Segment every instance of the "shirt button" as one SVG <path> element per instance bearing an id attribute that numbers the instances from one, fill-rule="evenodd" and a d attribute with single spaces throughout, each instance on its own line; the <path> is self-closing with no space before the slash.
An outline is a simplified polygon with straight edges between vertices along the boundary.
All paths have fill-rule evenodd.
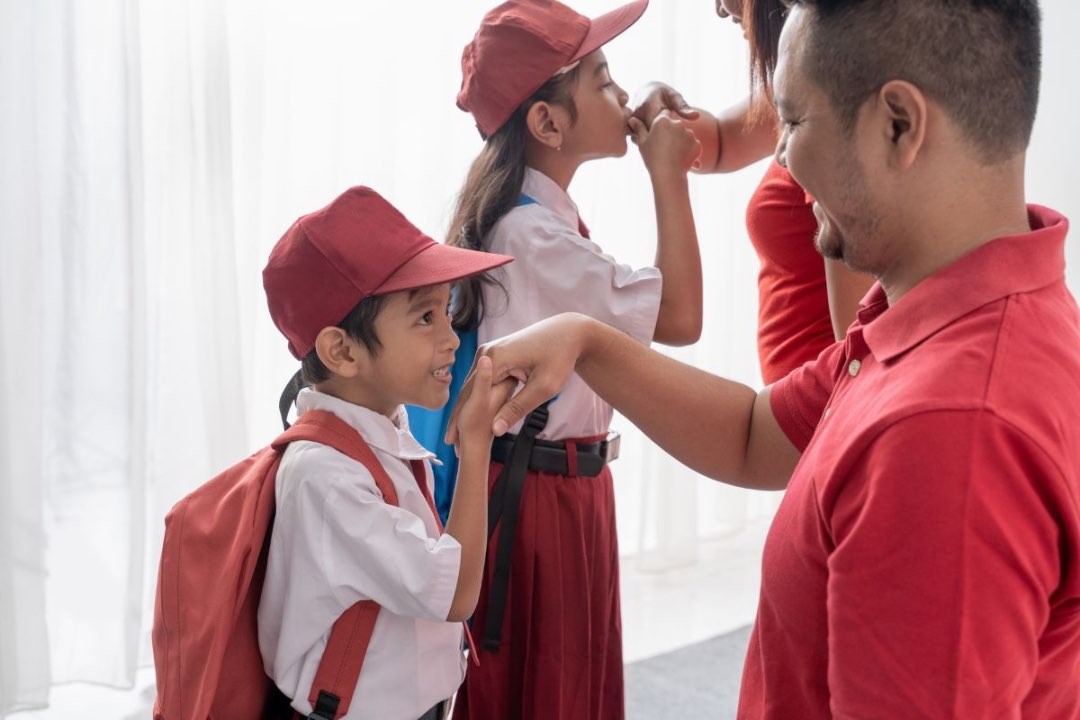
<path id="1" fill-rule="evenodd" d="M 857 359 L 852 359 L 848 366 L 848 372 L 851 377 L 856 377 L 861 369 L 861 362 Z"/>

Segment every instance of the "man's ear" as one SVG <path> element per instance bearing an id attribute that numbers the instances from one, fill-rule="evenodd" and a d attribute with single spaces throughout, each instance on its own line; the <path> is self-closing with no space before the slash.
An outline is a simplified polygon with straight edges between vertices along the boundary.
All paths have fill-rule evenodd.
<path id="1" fill-rule="evenodd" d="M 526 115 L 526 126 L 529 133 L 536 141 L 552 149 L 561 149 L 564 139 L 564 133 L 569 121 L 568 115 L 562 107 L 543 101 L 538 101 L 529 108 Z"/>
<path id="2" fill-rule="evenodd" d="M 327 326 L 320 331 L 315 342 L 315 350 L 323 365 L 334 374 L 344 377 L 354 377 L 359 373 L 369 359 L 368 353 L 342 328 L 331 326 Z"/>
<path id="3" fill-rule="evenodd" d="M 926 98 L 920 89 L 908 81 L 894 80 L 883 84 L 877 95 L 877 106 L 881 131 L 891 146 L 890 161 L 896 168 L 904 170 L 909 168 L 915 161 L 925 142 L 929 115 Z"/>

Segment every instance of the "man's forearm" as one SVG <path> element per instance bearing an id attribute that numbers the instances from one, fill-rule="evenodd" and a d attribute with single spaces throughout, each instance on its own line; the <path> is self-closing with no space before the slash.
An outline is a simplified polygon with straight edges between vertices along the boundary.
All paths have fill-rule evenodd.
<path id="1" fill-rule="evenodd" d="M 731 484 L 760 489 L 777 489 L 785 486 L 798 454 L 777 428 L 769 410 L 767 395 L 761 396 L 750 387 L 718 377 L 670 358 L 640 344 L 628 336 L 595 320 L 582 322 L 580 339 L 582 351 L 575 370 L 592 389 L 617 409 L 667 452 L 697 472 Z"/>

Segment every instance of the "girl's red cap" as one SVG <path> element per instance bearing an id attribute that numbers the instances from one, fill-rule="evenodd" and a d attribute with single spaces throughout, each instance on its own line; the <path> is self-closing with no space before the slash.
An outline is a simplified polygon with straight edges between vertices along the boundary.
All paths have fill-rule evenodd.
<path id="1" fill-rule="evenodd" d="M 472 114 L 482 135 L 486 138 L 499 129 L 519 106 L 562 69 L 582 59 L 623 32 L 640 18 L 648 4 L 648 0 L 636 0 L 591 20 L 556 0 L 508 0 L 486 14 L 473 40 L 465 47 L 462 57 L 462 85 L 457 97 L 458 107 Z"/>

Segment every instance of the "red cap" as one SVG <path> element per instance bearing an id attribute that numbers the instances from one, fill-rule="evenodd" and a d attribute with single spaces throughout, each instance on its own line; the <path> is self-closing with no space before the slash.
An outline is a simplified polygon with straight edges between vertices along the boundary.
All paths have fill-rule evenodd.
<path id="1" fill-rule="evenodd" d="M 322 209 L 299 218 L 275 245 L 262 276 L 271 318 L 287 339 L 291 353 L 300 360 L 313 349 L 316 337 L 323 328 L 339 324 L 360 301 L 368 297 L 453 281 L 491 269 L 512 261 L 509 256 L 457 248 L 437 243 L 410 223 L 396 208 L 368 187 L 352 187 Z"/>
<path id="2" fill-rule="evenodd" d="M 473 40 L 465 47 L 462 57 L 462 85 L 457 97 L 458 107 L 472 114 L 482 135 L 488 138 L 507 121 L 513 112 L 560 70 L 580 60 L 620 34 L 640 18 L 648 4 L 648 0 L 636 0 L 592 20 L 555 0 L 509 0 L 486 13 Z"/>

